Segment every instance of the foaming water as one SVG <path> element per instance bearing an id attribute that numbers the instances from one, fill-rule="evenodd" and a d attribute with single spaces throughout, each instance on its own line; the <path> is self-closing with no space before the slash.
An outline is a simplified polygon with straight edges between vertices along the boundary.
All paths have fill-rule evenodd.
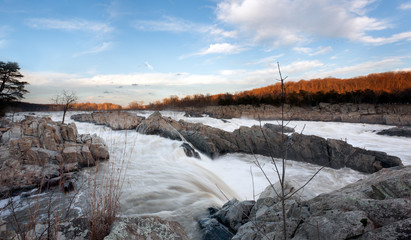
<path id="1" fill-rule="evenodd" d="M 256 199 L 269 183 L 266 178 L 253 162 L 257 160 L 264 165 L 264 171 L 273 183 L 277 182 L 276 175 L 271 159 L 263 156 L 255 156 L 247 154 L 228 154 L 213 160 L 201 154 L 201 160 L 186 157 L 180 146 L 182 142 L 149 135 L 142 135 L 133 130 L 123 131 L 114 131 L 109 128 L 88 123 L 75 122 L 80 134 L 88 133 L 96 134 L 104 139 L 109 147 L 110 159 L 107 163 L 102 163 L 103 171 L 109 169 L 114 165 L 116 169 L 126 169 L 121 202 L 120 214 L 129 216 L 148 215 L 156 215 L 171 220 L 175 220 L 181 223 L 191 239 L 200 239 L 196 218 L 210 206 L 220 206 L 228 200 L 235 197 L 241 200 L 250 199 Z M 303 133 L 329 138 L 342 139 L 355 146 L 373 150 L 380 150 L 400 157 L 405 164 L 411 164 L 411 154 L 409 150 L 410 140 L 406 138 L 376 135 L 373 131 L 385 129 L 392 126 L 344 123 L 296 121 L 292 121 L 287 126 L 294 127 L 299 133 L 304 128 Z M 315 195 L 332 191 L 363 178 L 364 174 L 346 168 L 337 170 L 325 168 L 304 188 Z M 162 112 L 163 115 L 177 120 L 181 119 L 191 122 L 197 122 L 229 131 L 233 131 L 241 126 L 259 125 L 258 121 L 246 119 L 231 119 L 224 121 L 208 117 L 198 118 L 186 118 L 182 112 Z M 287 160 L 286 165 L 286 173 L 288 178 L 302 185 L 316 172 L 319 167 L 311 164 Z M 36 115 L 50 115 L 54 121 L 61 121 L 62 113 L 58 112 L 36 113 Z M 66 118 L 66 122 L 73 122 L 70 117 L 74 112 L 69 112 Z M 149 116 L 152 112 L 136 112 L 141 116 Z M 269 122 L 276 125 L 277 121 L 265 121 L 261 124 Z M 277 167 L 281 168 L 281 162 L 276 160 Z M 17 114 L 15 118 L 22 118 L 23 114 Z"/>

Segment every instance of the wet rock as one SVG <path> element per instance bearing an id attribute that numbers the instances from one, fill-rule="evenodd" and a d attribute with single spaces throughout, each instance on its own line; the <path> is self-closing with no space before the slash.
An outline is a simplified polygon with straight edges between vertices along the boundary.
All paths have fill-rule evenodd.
<path id="1" fill-rule="evenodd" d="M 393 128 L 385 129 L 381 131 L 380 131 L 376 133 L 380 135 L 397 136 L 406 137 L 410 138 L 411 136 L 411 127 L 395 127 Z"/>
<path id="2" fill-rule="evenodd" d="M 198 159 L 201 159 L 199 153 L 195 151 L 195 149 L 191 147 L 192 146 L 187 143 L 184 143 L 179 147 L 183 148 L 184 152 L 185 152 L 186 156 L 190 157 L 194 157 Z"/>
<path id="3" fill-rule="evenodd" d="M 156 216 L 141 216 L 143 217 L 129 218 L 120 218 L 115 221 L 112 226 L 110 234 L 103 239 L 108 240 L 116 240 L 120 239 L 129 240 L 136 239 L 147 240 L 151 239 L 166 240 L 187 240 L 189 239 L 185 232 L 180 224 L 174 221 L 167 221 L 160 218 Z"/>
<path id="4" fill-rule="evenodd" d="M 238 228 L 242 225 L 246 223 L 250 220 L 249 216 L 252 208 L 254 207 L 255 201 L 245 201 L 241 202 L 236 199 L 233 199 L 223 205 L 222 209 L 211 216 L 219 221 L 219 222 L 228 227 L 234 232 L 237 232 Z"/>
<path id="5" fill-rule="evenodd" d="M 202 239 L 205 240 L 230 240 L 234 235 L 234 233 L 232 232 L 225 226 L 216 219 L 215 218 L 211 218 L 205 217 L 207 218 L 202 218 L 198 220 L 201 230 L 203 234 Z"/>

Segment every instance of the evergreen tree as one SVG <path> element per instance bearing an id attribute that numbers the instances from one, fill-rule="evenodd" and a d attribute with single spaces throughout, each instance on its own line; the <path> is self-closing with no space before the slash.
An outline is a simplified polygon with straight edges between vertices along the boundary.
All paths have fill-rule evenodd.
<path id="1" fill-rule="evenodd" d="M 20 80 L 24 76 L 19 72 L 20 68 L 17 62 L 4 62 L 0 61 L 0 117 L 3 113 L 7 103 L 14 101 L 18 101 L 24 98 L 24 94 L 29 92 L 25 89 L 25 85 L 29 83 Z"/>

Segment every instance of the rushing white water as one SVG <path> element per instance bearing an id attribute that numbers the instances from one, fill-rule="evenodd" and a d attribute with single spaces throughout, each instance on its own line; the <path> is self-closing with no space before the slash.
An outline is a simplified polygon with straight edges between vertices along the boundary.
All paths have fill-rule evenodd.
<path id="1" fill-rule="evenodd" d="M 211 206 L 220 206 L 228 200 L 235 197 L 241 200 L 257 198 L 268 184 L 267 180 L 261 170 L 255 166 L 254 161 L 258 160 L 264 165 L 264 169 L 272 182 L 277 182 L 271 159 L 261 156 L 254 156 L 246 154 L 228 154 L 213 160 L 201 154 L 201 160 L 186 157 L 183 150 L 179 147 L 183 142 L 162 138 L 158 136 L 142 135 L 134 131 L 114 131 L 106 127 L 85 123 L 75 122 L 80 133 L 95 133 L 104 139 L 109 147 L 110 153 L 110 161 L 104 165 L 109 167 L 111 162 L 119 169 L 124 159 L 126 164 L 126 173 L 121 202 L 121 214 L 131 216 L 152 214 L 180 222 L 193 240 L 198 238 L 198 231 L 195 218 Z M 304 134 L 310 134 L 328 138 L 342 139 L 355 146 L 368 149 L 384 151 L 392 155 L 399 156 L 405 165 L 411 165 L 410 140 L 402 137 L 378 136 L 374 131 L 388 128 L 391 126 L 363 124 L 320 122 L 307 122 L 293 121 L 287 125 L 291 127 L 296 126 L 296 130 L 300 131 L 304 128 Z M 364 177 L 364 174 L 348 169 L 336 169 L 325 168 L 307 185 L 306 189 L 316 195 L 337 189 Z M 181 119 L 192 122 L 198 122 L 228 131 L 232 131 L 242 126 L 259 125 L 258 121 L 246 119 L 231 119 L 224 121 L 208 117 L 198 118 L 187 118 L 178 112 L 162 112 L 162 114 L 177 120 Z M 292 161 L 287 161 L 286 165 L 287 177 L 303 185 L 320 167 L 310 164 Z M 51 113 L 52 120 L 61 121 L 62 113 Z M 70 112 L 66 118 L 66 122 L 72 122 L 70 116 L 76 112 Z M 139 115 L 149 116 L 152 112 L 138 112 Z M 36 115 L 47 115 L 50 113 L 36 113 Z M 281 163 L 277 161 L 278 166 L 281 167 Z M 268 121 L 275 124 L 277 121 Z"/>

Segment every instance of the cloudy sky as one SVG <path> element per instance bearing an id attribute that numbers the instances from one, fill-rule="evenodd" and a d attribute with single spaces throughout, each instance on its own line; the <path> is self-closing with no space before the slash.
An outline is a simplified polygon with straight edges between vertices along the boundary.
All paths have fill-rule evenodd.
<path id="1" fill-rule="evenodd" d="M 330 76 L 344 78 L 378 72 L 401 70 L 411 70 L 411 1 L 389 0 L 193 0 L 109 0 L 105 1 L 79 0 L 0 0 L 0 61 L 17 61 L 29 84 L 25 102 L 48 103 L 51 96 L 64 89 L 74 89 L 82 102 L 111 102 L 126 106 L 130 101 L 143 101 L 147 103 L 172 95 L 183 96 L 199 93 L 210 94 L 240 91 L 273 84 L 278 77 L 276 62 L 280 62 L 283 75 L 292 81 Z"/>

